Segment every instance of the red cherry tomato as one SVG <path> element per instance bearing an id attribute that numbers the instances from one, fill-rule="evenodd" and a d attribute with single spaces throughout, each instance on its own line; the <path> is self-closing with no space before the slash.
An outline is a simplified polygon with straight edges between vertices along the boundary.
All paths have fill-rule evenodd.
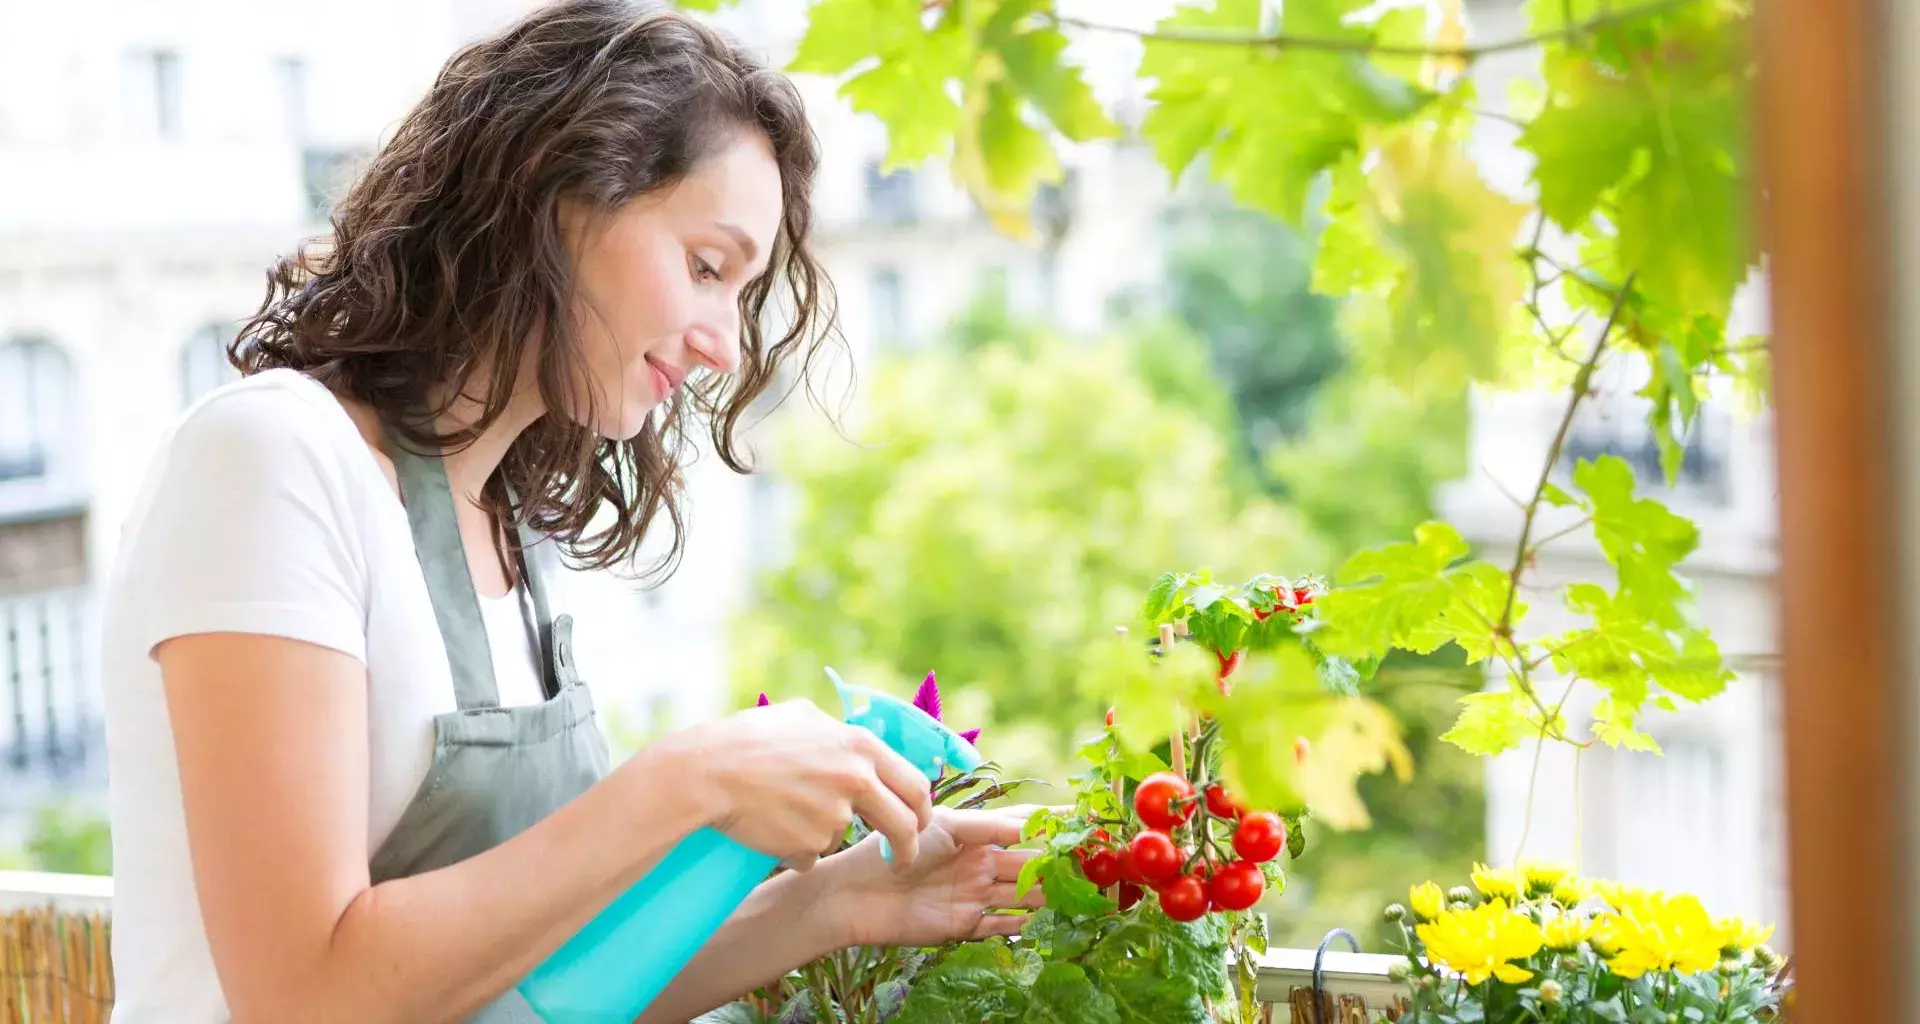
<path id="1" fill-rule="evenodd" d="M 1140 871 L 1134 860 L 1131 844 L 1120 846 L 1117 850 L 1123 882 L 1137 887 L 1147 885 L 1148 881 Z"/>
<path id="2" fill-rule="evenodd" d="M 1296 764 L 1303 764 L 1311 752 L 1311 743 L 1303 736 L 1296 738 L 1294 745 L 1294 753 Z"/>
<path id="3" fill-rule="evenodd" d="M 1265 881 L 1260 871 L 1254 864 L 1241 861 L 1224 866 L 1207 881 L 1206 890 L 1210 903 L 1222 909 L 1236 911 L 1245 910 L 1255 905 L 1263 894 Z"/>
<path id="4" fill-rule="evenodd" d="M 1120 884 L 1119 901 L 1119 909 L 1123 911 L 1128 910 L 1139 903 L 1143 895 L 1144 890 L 1140 885 L 1123 880 Z"/>
<path id="5" fill-rule="evenodd" d="M 1228 655 L 1217 655 L 1219 666 L 1218 678 L 1223 680 L 1229 677 L 1239 668 L 1243 661 L 1244 651 L 1237 650 Z"/>
<path id="6" fill-rule="evenodd" d="M 1232 843 L 1236 852 L 1247 861 L 1257 864 L 1273 860 L 1284 847 L 1287 839 L 1286 826 L 1277 814 L 1266 811 L 1247 814 L 1235 831 Z"/>
<path id="7" fill-rule="evenodd" d="M 1187 922 L 1197 920 L 1208 911 L 1208 897 L 1206 888 L 1198 878 L 1190 875 L 1178 877 L 1158 889 L 1161 908 L 1173 920 Z"/>
<path id="8" fill-rule="evenodd" d="M 1134 838 L 1130 846 L 1131 860 L 1136 871 L 1148 884 L 1157 884 L 1169 881 L 1178 876 L 1183 866 L 1184 856 L 1169 836 L 1162 832 L 1148 830 L 1142 832 Z"/>
<path id="9" fill-rule="evenodd" d="M 1312 593 L 1308 589 L 1302 588 L 1296 588 L 1293 592 L 1294 603 L 1296 607 L 1303 608 L 1313 603 L 1314 598 Z"/>
<path id="10" fill-rule="evenodd" d="M 1135 813 L 1142 823 L 1152 829 L 1171 829 L 1185 823 L 1194 811 L 1189 801 L 1193 795 L 1192 787 L 1185 779 L 1169 772 L 1158 772 L 1142 781 L 1135 791 L 1134 800 Z"/>
<path id="11" fill-rule="evenodd" d="M 1239 819 L 1245 811 L 1227 793 L 1223 785 L 1215 783 L 1205 790 L 1205 804 L 1209 813 L 1218 818 L 1233 820 Z"/>
<path id="12" fill-rule="evenodd" d="M 1115 884 L 1122 879 L 1120 854 L 1111 848 L 1101 847 L 1085 853 L 1081 861 L 1082 871 L 1086 878 L 1099 888 L 1106 888 Z"/>
<path id="13" fill-rule="evenodd" d="M 1105 725 L 1110 728 L 1114 725 L 1115 717 L 1114 710 L 1110 707 L 1105 713 Z"/>

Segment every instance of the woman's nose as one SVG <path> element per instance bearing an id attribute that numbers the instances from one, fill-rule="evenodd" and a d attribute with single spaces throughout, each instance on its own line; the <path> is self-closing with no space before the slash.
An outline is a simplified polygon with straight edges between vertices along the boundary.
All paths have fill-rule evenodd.
<path id="1" fill-rule="evenodd" d="M 687 345 L 704 365 L 713 371 L 722 375 L 732 374 L 738 367 L 740 347 L 737 320 L 729 317 L 725 323 L 695 328 L 688 334 Z"/>

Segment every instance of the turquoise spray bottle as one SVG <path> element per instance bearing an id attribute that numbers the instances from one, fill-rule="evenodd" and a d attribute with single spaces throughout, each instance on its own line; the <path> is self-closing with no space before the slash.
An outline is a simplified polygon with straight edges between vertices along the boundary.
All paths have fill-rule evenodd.
<path id="1" fill-rule="evenodd" d="M 773 869 L 777 859 L 747 847 L 712 829 L 702 829 L 685 838 L 653 869 L 607 907 L 519 984 L 519 991 L 547 1024 L 628 1024 L 645 1009 Z M 885 693 L 845 683 L 830 666 L 827 673 L 839 694 L 846 722 L 869 730 L 933 782 L 949 767 L 969 772 L 984 762 L 970 743 L 911 703 Z"/>

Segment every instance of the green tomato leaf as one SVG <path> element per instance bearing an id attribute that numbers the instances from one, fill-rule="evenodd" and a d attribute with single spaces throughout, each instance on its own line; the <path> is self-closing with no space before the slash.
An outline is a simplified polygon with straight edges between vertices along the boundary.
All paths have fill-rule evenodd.
<path id="1" fill-rule="evenodd" d="M 1064 914 L 1083 917 L 1107 914 L 1116 909 L 1116 905 L 1080 873 L 1071 869 L 1063 859 L 1056 859 L 1054 868 L 1044 872 L 1041 885 L 1048 906 Z"/>
<path id="2" fill-rule="evenodd" d="M 1121 1018 L 1113 997 L 1097 987 L 1084 968 L 1073 963 L 1048 963 L 1035 979 L 1027 1012 L 1020 1020 L 1034 1024 L 1120 1024 Z"/>

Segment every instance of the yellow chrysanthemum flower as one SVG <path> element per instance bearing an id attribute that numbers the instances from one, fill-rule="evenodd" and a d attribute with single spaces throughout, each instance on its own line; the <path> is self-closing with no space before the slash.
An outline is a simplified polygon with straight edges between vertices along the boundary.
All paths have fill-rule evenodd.
<path id="1" fill-rule="evenodd" d="M 1468 984 L 1479 984 L 1491 976 L 1509 984 L 1520 984 L 1534 977 L 1532 972 L 1511 962 L 1534 956 L 1546 942 L 1538 923 L 1510 909 L 1504 900 L 1495 898 L 1474 908 L 1446 911 L 1434 921 L 1418 925 L 1415 929 L 1431 961 L 1463 976 Z"/>
<path id="2" fill-rule="evenodd" d="M 1429 881 L 1411 888 L 1409 905 L 1417 921 L 1422 922 L 1432 921 L 1445 912 L 1446 901 L 1445 894 L 1436 883 Z"/>
<path id="3" fill-rule="evenodd" d="M 1557 951 L 1572 951 L 1594 934 L 1597 924 L 1592 918 L 1578 916 L 1571 914 L 1561 914 L 1550 919 L 1542 926 L 1547 948 Z"/>
<path id="4" fill-rule="evenodd" d="M 1521 865 L 1516 873 L 1524 880 L 1528 898 L 1543 897 L 1553 893 L 1557 886 L 1571 877 L 1572 871 L 1569 866 L 1552 862 L 1528 862 Z"/>
<path id="5" fill-rule="evenodd" d="M 1555 885 L 1552 894 L 1555 901 L 1566 907 L 1573 907 L 1583 902 L 1591 893 L 1591 886 L 1583 880 L 1575 878 L 1568 878 Z"/>
<path id="6" fill-rule="evenodd" d="M 1626 903 L 1637 897 L 1648 895 L 1657 895 L 1650 890 L 1628 883 L 1610 880 L 1594 880 L 1589 883 L 1591 891 L 1597 894 L 1616 910 L 1624 911 Z"/>
<path id="7" fill-rule="evenodd" d="M 1711 971 L 1719 964 L 1723 933 L 1696 897 L 1641 893 L 1624 898 L 1618 913 L 1605 917 L 1595 936 L 1596 945 L 1607 958 L 1614 973 L 1627 978 L 1637 978 L 1650 971 L 1672 970 L 1687 974 Z"/>
<path id="8" fill-rule="evenodd" d="M 1720 920 L 1716 926 L 1720 932 L 1722 955 L 1730 959 L 1736 959 L 1764 943 L 1773 935 L 1776 928 L 1772 925 L 1763 926 L 1754 925 L 1736 916 Z"/>
<path id="9" fill-rule="evenodd" d="M 1513 902 L 1519 899 L 1521 881 L 1515 872 L 1493 869 L 1484 864 L 1476 863 L 1470 875 L 1475 886 L 1486 898 Z"/>

